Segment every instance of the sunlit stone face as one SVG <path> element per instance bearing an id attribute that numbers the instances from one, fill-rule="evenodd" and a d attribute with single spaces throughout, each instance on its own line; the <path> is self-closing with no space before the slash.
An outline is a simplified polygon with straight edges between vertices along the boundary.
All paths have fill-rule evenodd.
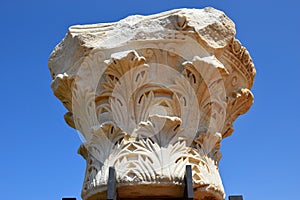
<path id="1" fill-rule="evenodd" d="M 219 142 L 233 132 L 232 122 L 241 114 L 247 112 L 253 101 L 253 96 L 250 90 L 256 72 L 248 51 L 234 37 L 235 31 L 233 22 L 221 12 L 212 8 L 199 9 L 180 9 L 149 16 L 132 16 L 115 23 L 78 26 L 71 27 L 65 39 L 54 49 L 49 60 L 49 67 L 53 78 L 52 87 L 54 93 L 62 102 L 69 112 L 65 116 L 66 122 L 81 133 L 85 140 L 78 151 L 88 161 L 82 192 L 82 198 L 87 200 L 104 199 L 107 188 L 108 168 L 113 166 L 116 170 L 119 195 L 123 198 L 140 198 L 149 196 L 178 198 L 183 196 L 185 165 L 192 165 L 195 199 L 211 199 L 222 200 L 225 196 L 223 185 L 219 174 L 218 163 L 221 157 Z"/>

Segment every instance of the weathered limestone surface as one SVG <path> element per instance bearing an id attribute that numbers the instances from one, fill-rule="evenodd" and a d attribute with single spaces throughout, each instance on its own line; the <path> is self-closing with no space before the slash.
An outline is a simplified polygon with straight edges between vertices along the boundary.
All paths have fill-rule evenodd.
<path id="1" fill-rule="evenodd" d="M 124 197 L 163 196 L 176 198 L 183 195 L 183 178 L 186 165 L 192 165 L 195 199 L 224 199 L 225 195 L 218 169 L 218 163 L 221 157 L 220 143 L 223 138 L 230 136 L 233 130 L 232 124 L 238 116 L 247 112 L 253 102 L 253 96 L 250 91 L 255 74 L 255 68 L 248 52 L 235 37 L 235 25 L 224 13 L 212 8 L 203 9 L 180 9 L 149 16 L 132 16 L 115 23 L 71 26 L 64 40 L 53 50 L 49 60 L 49 67 L 53 80 L 51 86 L 55 94 L 62 102 L 68 111 L 65 116 L 66 122 L 81 133 L 86 141 L 81 145 L 79 152 L 87 161 L 86 173 L 82 191 L 82 198 L 88 200 L 105 198 L 106 185 L 108 176 L 108 169 L 111 165 L 116 168 L 119 194 Z"/>

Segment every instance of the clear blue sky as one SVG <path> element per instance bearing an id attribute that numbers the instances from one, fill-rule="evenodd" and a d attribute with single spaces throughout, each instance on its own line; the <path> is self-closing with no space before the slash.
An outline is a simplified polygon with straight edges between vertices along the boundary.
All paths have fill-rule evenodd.
<path id="1" fill-rule="evenodd" d="M 237 25 L 237 38 L 247 47 L 256 65 L 257 73 L 254 86 L 252 90 L 255 96 L 255 103 L 249 112 L 235 121 L 235 131 L 231 137 L 223 140 L 221 149 L 223 156 L 220 165 L 221 174 L 227 194 L 243 194 L 245 200 L 279 200 L 298 199 L 300 186 L 300 143 L 300 12 L 300 1 L 254 0 L 250 1 L 216 0 L 100 0 L 70 0 L 34 1 L 0 0 L 1 41 L 0 64 L 2 75 L 0 80 L 1 102 L 1 135 L 3 140 L 1 146 L 0 183 L 1 199 L 10 200 L 58 200 L 65 196 L 74 196 L 79 199 L 85 168 L 85 161 L 76 152 L 81 142 L 76 131 L 66 125 L 62 115 L 67 111 L 54 96 L 50 88 L 51 80 L 47 65 L 48 58 L 53 48 L 65 35 L 70 25 L 117 21 L 131 14 L 151 14 L 175 8 L 187 7 L 200 8 L 211 6 L 224 11 Z"/>

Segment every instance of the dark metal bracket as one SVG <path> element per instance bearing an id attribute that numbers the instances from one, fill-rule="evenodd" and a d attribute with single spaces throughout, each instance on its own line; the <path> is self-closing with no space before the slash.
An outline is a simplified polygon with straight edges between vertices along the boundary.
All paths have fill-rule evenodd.
<path id="1" fill-rule="evenodd" d="M 117 192 L 117 188 L 116 173 L 114 167 L 109 167 L 109 175 L 107 185 L 107 200 L 117 200 L 118 195 Z"/>
<path id="2" fill-rule="evenodd" d="M 243 196 L 241 195 L 236 195 L 232 196 L 229 196 L 229 200 L 243 200 Z"/>
<path id="3" fill-rule="evenodd" d="M 184 197 L 185 200 L 193 200 L 194 198 L 193 184 L 192 175 L 192 170 L 191 165 L 186 165 L 186 168 L 184 180 L 185 184 Z"/>

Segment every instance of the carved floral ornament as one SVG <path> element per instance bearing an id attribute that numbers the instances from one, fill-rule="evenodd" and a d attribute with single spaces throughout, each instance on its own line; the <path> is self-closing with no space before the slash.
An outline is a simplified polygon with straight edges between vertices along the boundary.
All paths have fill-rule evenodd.
<path id="1" fill-rule="evenodd" d="M 221 157 L 220 143 L 223 138 L 230 136 L 233 130 L 232 124 L 239 115 L 246 113 L 253 103 L 253 96 L 250 91 L 255 74 L 255 69 L 248 51 L 234 37 L 235 31 L 233 22 L 221 12 L 212 8 L 206 8 L 201 10 L 191 9 L 174 10 L 150 16 L 132 16 L 115 23 L 78 26 L 71 27 L 65 39 L 54 49 L 49 60 L 49 66 L 53 79 L 51 86 L 55 94 L 62 102 L 68 111 L 65 117 L 67 124 L 79 131 L 85 139 L 78 152 L 87 160 L 87 169 L 82 191 L 82 199 L 102 199 L 107 187 L 108 169 L 111 165 L 116 169 L 119 192 L 126 197 L 146 196 L 155 194 L 161 195 L 160 187 L 168 188 L 174 197 L 181 196 L 185 165 L 192 165 L 195 199 L 224 199 L 225 195 L 218 169 L 218 163 Z M 145 186 L 150 187 L 151 191 L 142 188 Z"/>

